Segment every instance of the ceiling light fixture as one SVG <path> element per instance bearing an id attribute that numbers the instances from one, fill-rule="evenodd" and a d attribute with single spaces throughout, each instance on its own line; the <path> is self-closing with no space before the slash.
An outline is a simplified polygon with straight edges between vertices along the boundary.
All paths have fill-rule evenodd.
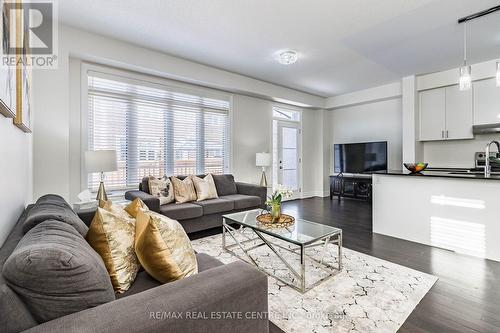
<path id="1" fill-rule="evenodd" d="M 295 63 L 298 59 L 298 55 L 296 51 L 292 50 L 282 50 L 284 51 L 279 51 L 278 60 L 279 63 L 285 65 L 289 65 Z"/>
<path id="2" fill-rule="evenodd" d="M 460 69 L 459 88 L 462 91 L 471 89 L 472 84 L 471 71 L 471 66 L 467 64 L 467 22 L 465 22 L 464 25 L 464 61 L 463 65 Z"/>
<path id="3" fill-rule="evenodd" d="M 464 62 L 462 68 L 461 66 L 459 72 L 460 76 L 459 81 L 459 86 L 460 90 L 467 90 L 471 89 L 472 84 L 471 71 L 471 66 L 467 64 L 467 22 L 495 12 L 500 11 L 500 5 L 481 11 L 458 19 L 458 24 L 464 23 Z M 500 66 L 498 61 L 497 64 L 496 80 L 497 86 L 500 86 Z"/>

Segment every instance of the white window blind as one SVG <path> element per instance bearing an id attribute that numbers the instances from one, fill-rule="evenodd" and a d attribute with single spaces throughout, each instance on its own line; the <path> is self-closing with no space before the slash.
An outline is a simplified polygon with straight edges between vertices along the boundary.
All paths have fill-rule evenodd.
<path id="1" fill-rule="evenodd" d="M 117 154 L 118 171 L 106 173 L 106 187 L 114 189 L 135 187 L 144 176 L 152 175 L 158 177 L 165 175 L 179 175 L 229 172 L 229 96 L 217 96 L 200 91 L 194 92 L 125 77 L 92 71 L 88 71 L 88 120 L 88 150 L 116 150 Z M 88 188 L 96 190 L 99 184 L 99 174 L 91 174 L 88 178 Z"/>

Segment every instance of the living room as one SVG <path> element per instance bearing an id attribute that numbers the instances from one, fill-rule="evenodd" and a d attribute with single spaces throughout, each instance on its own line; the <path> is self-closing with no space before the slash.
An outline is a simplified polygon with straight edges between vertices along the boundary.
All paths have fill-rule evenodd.
<path id="1" fill-rule="evenodd" d="M 314 2 L 214 1 L 40 1 L 3 1 L 3 58 L 0 115 L 0 208 L 4 213 L 0 220 L 0 331 L 157 332 L 491 332 L 500 331 L 498 285 L 500 250 L 497 240 L 496 208 L 499 197 L 500 154 L 496 154 L 500 97 L 500 9 L 498 1 L 403 0 Z M 76 286 L 70 273 L 88 282 Z"/>

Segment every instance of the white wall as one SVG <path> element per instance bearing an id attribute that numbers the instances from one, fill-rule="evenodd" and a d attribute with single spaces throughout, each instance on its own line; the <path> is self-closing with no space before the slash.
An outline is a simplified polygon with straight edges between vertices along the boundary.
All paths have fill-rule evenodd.
<path id="1" fill-rule="evenodd" d="M 423 144 L 424 148 L 424 159 L 431 167 L 443 167 L 470 168 L 474 167 L 474 152 L 484 152 L 486 144 L 493 140 L 500 140 L 500 135 L 496 134 L 488 134 L 486 135 L 476 135 L 475 139 L 471 140 L 454 140 L 446 141 L 426 142 Z M 493 150 L 497 148 L 492 147 Z"/>
<path id="2" fill-rule="evenodd" d="M 420 131 L 420 114 L 418 104 L 418 94 L 416 88 L 416 77 L 413 75 L 402 78 L 402 159 L 404 163 L 417 163 L 423 160 L 423 144 L 419 141 L 418 134 Z"/>
<path id="3" fill-rule="evenodd" d="M 395 98 L 393 99 L 352 106 L 331 110 L 326 121 L 329 125 L 331 130 L 329 144 L 330 162 L 330 172 L 333 172 L 333 143 L 346 143 L 376 141 L 388 141 L 388 165 L 389 169 L 401 169 L 402 159 L 402 103 L 401 98 Z"/>
<path id="4" fill-rule="evenodd" d="M 261 175 L 261 168 L 255 166 L 255 154 L 258 152 L 271 152 L 272 140 L 271 142 L 272 119 L 272 102 L 256 98 L 239 95 L 233 95 L 233 114 L 232 118 L 233 124 L 232 130 L 233 160 L 232 171 L 238 181 L 254 183 L 259 183 Z M 266 172 L 268 184 L 272 184 L 272 173 L 270 167 Z"/>
<path id="5" fill-rule="evenodd" d="M 1 156 L 0 169 L 0 247 L 2 245 L 22 212 L 26 205 L 31 202 L 32 182 L 32 164 L 31 160 L 32 144 L 32 134 L 26 134 L 12 124 L 12 120 L 0 116 L 0 156 Z"/>
<path id="6" fill-rule="evenodd" d="M 324 140 L 325 134 L 323 126 L 325 114 L 325 110 L 317 110 L 313 111 L 303 111 L 302 116 L 302 162 L 303 172 L 302 197 L 325 196 L 329 193 L 324 188 L 325 179 L 328 180 L 328 175 L 325 175 L 324 170 L 323 158 L 324 154 Z"/>
<path id="7" fill-rule="evenodd" d="M 372 103 L 376 101 L 391 99 L 402 95 L 402 85 L 401 81 L 398 81 L 388 84 L 374 87 L 340 95 L 335 96 L 327 98 L 325 105 L 325 109 L 331 109 L 366 103 Z"/>
<path id="8" fill-rule="evenodd" d="M 38 119 L 35 123 L 33 155 L 34 165 L 34 197 L 49 193 L 58 193 L 71 202 L 80 190 L 80 86 L 80 61 L 83 60 L 154 75 L 215 88 L 234 93 L 233 108 L 233 171 L 238 180 L 258 182 L 260 175 L 259 170 L 255 166 L 255 153 L 261 151 L 270 151 L 271 141 L 271 108 L 274 100 L 287 101 L 297 105 L 322 108 L 326 99 L 320 97 L 275 85 L 171 56 L 105 37 L 62 26 L 59 31 L 59 62 L 57 70 L 36 71 L 33 86 L 33 106 Z M 315 158 L 320 158 L 315 164 L 322 164 L 322 154 L 314 154 Z M 314 110 L 306 110 L 303 112 L 317 112 Z M 317 123 L 312 130 L 316 131 Z"/>
<path id="9" fill-rule="evenodd" d="M 233 100 L 233 172 L 239 180 L 252 183 L 259 183 L 261 174 L 260 168 L 255 166 L 255 152 L 272 152 L 272 109 L 273 103 L 265 100 L 239 95 L 234 95 Z M 302 180 L 302 197 L 324 196 L 323 182 L 323 110 L 303 110 L 302 115 Z M 273 182 L 271 168 L 267 168 L 266 173 L 269 185 Z"/>

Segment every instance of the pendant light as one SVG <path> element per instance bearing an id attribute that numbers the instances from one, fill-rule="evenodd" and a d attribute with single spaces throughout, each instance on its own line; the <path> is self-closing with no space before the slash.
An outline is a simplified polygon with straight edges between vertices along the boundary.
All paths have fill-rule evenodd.
<path id="1" fill-rule="evenodd" d="M 472 84 L 471 71 L 471 66 L 467 64 L 467 22 L 464 22 L 464 62 L 462 67 L 460 67 L 460 72 L 459 70 L 460 75 L 459 82 L 459 89 L 462 91 L 471 89 Z"/>
<path id="2" fill-rule="evenodd" d="M 487 9 L 464 17 L 458 19 L 458 24 L 464 23 L 464 62 L 462 68 L 461 66 L 459 72 L 460 76 L 459 81 L 459 86 L 460 90 L 467 90 L 471 89 L 472 85 L 471 70 L 471 66 L 467 65 L 467 29 L 466 31 L 468 21 L 474 20 L 490 14 L 495 13 L 500 11 L 500 5 L 498 5 Z M 496 61 L 496 86 L 500 88 L 500 61 Z"/>

